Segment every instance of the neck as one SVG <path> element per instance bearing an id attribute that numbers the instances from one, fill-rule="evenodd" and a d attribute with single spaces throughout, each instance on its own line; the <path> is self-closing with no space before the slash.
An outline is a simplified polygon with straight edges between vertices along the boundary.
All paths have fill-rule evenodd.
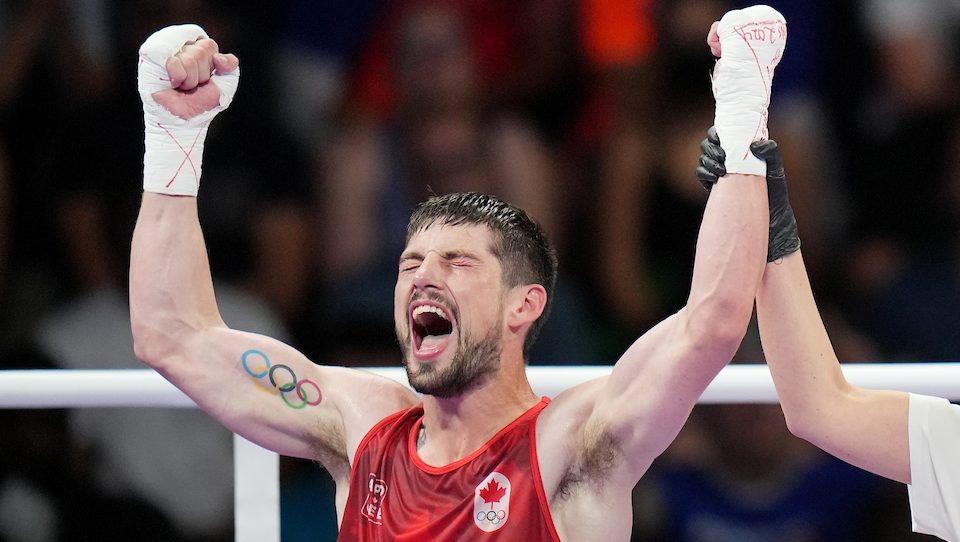
<path id="1" fill-rule="evenodd" d="M 459 396 L 448 398 L 429 396 L 423 398 L 424 414 L 423 425 L 425 429 L 420 454 L 422 460 L 433 465 L 445 465 L 466 457 L 478 449 L 504 427 L 528 410 L 540 400 L 533 391 L 527 379 L 523 363 L 509 363 L 501 359 L 501 366 L 495 375 L 481 386 L 470 390 Z"/>

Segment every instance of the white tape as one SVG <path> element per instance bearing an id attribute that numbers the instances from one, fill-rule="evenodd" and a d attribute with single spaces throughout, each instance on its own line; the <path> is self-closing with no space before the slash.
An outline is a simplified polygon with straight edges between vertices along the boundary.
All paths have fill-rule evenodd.
<path id="1" fill-rule="evenodd" d="M 770 6 L 756 5 L 745 9 L 730 11 L 721 19 L 717 29 L 721 47 L 721 57 L 715 65 L 712 81 L 716 105 L 715 124 L 721 144 L 727 156 L 725 166 L 728 173 L 766 175 L 766 163 L 752 155 L 749 146 L 751 142 L 768 138 L 767 122 L 773 76 L 785 48 L 787 34 L 785 18 Z"/>
<path id="2" fill-rule="evenodd" d="M 239 83 L 239 68 L 229 73 L 217 73 L 212 76 L 210 84 L 214 84 L 220 91 L 219 105 L 186 119 L 178 117 L 155 101 L 155 94 L 172 88 L 166 65 L 167 60 L 179 53 L 187 43 L 208 37 L 202 28 L 196 25 L 190 24 L 166 27 L 152 34 L 141 46 L 138 70 L 138 88 L 143 105 L 145 133 L 144 177 L 143 186 L 145 191 L 174 195 L 197 196 L 201 174 L 203 147 L 208 126 L 213 117 L 230 105 Z"/>

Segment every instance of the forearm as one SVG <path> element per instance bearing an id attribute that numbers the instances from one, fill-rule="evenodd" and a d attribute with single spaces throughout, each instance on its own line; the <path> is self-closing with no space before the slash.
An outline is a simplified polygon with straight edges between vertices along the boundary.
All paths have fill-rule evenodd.
<path id="1" fill-rule="evenodd" d="M 157 366 L 175 354 L 177 349 L 188 343 L 191 335 L 198 331 L 223 325 L 216 304 L 206 251 L 198 219 L 196 198 L 161 195 L 147 192 L 144 196 L 133 238 L 130 271 L 130 298 L 132 329 L 138 357 L 152 366 Z"/>
<path id="2" fill-rule="evenodd" d="M 764 352 L 791 432 L 811 442 L 827 452 L 864 469 L 901 482 L 909 482 L 909 458 L 907 424 L 908 401 L 905 393 L 867 390 L 852 386 L 846 381 L 818 311 L 799 250 L 777 262 L 767 264 L 757 299 L 758 320 Z"/>
<path id="3" fill-rule="evenodd" d="M 767 246 L 767 222 L 768 210 L 765 179 L 759 176 L 734 174 L 724 177 L 714 188 L 708 201 L 698 237 L 692 282 L 686 309 L 688 324 L 695 335 L 704 337 L 707 342 L 717 344 L 718 357 L 729 361 L 745 333 L 752 313 L 753 301 L 760 283 Z"/>
<path id="4" fill-rule="evenodd" d="M 767 210 L 765 180 L 758 176 L 732 175 L 721 180 L 726 189 L 713 190 L 701 227 L 690 300 L 684 309 L 660 323 L 637 340 L 616 364 L 598 404 L 597 417 L 609 419 L 611 431 L 638 453 L 634 459 L 641 470 L 672 441 L 705 388 L 735 353 L 749 322 L 766 252 L 766 216 Z"/>
<path id="5" fill-rule="evenodd" d="M 844 391 L 848 386 L 816 306 L 807 274 L 799 251 L 767 265 L 757 297 L 757 311 L 762 344 L 789 425 L 801 426 L 802 419 L 816 409 L 810 407 Z"/>
<path id="6" fill-rule="evenodd" d="M 769 6 L 758 5 L 727 13 L 711 27 L 707 40 L 712 52 L 720 57 L 713 71 L 712 84 L 716 105 L 714 125 L 718 143 L 725 152 L 724 169 L 727 174 L 712 189 L 700 230 L 690 296 L 687 305 L 693 336 L 701 335 L 721 345 L 710 353 L 733 355 L 746 331 L 766 257 L 770 215 L 767 194 L 768 164 L 751 154 L 749 147 L 754 141 L 766 139 L 767 114 L 774 71 L 783 55 L 786 38 L 786 24 L 781 14 Z M 754 29 L 766 38 L 749 37 L 745 28 Z"/>

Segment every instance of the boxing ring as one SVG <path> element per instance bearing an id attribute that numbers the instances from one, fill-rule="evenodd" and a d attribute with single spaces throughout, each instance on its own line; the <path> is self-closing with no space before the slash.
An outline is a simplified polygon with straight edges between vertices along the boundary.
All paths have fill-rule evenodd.
<path id="1" fill-rule="evenodd" d="M 153 370 L 0 370 L 0 409 L 100 407 L 166 407 L 193 408 L 197 405 Z M 279 496 L 279 457 L 235 435 L 234 440 L 235 505 L 235 541 L 240 542 L 280 542 Z M 851 383 L 865 388 L 894 389 L 960 400 L 960 362 L 934 363 L 842 364 L 843 372 Z M 777 401 L 772 379 L 766 365 L 732 365 L 724 368 L 698 401 L 709 404 L 732 403 L 773 403 Z M 610 366 L 555 366 L 551 367 L 529 367 L 527 372 L 537 394 L 554 396 L 565 389 L 610 372 Z M 406 377 L 402 367 L 367 369 L 406 384 Z"/>

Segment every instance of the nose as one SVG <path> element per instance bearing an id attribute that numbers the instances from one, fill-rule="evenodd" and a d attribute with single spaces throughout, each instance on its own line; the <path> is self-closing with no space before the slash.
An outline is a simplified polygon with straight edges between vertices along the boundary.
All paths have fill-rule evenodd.
<path id="1" fill-rule="evenodd" d="M 439 288 L 444 267 L 444 263 L 440 255 L 435 252 L 428 252 L 420 263 L 413 277 L 413 284 L 415 288 L 422 290 Z"/>

